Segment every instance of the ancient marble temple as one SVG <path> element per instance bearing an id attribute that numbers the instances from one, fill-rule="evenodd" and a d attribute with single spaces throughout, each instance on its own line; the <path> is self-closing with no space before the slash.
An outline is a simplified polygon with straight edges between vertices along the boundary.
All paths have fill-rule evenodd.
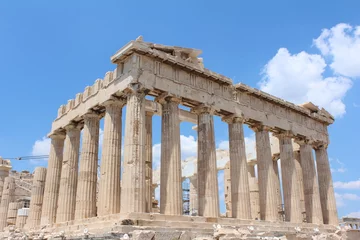
<path id="1" fill-rule="evenodd" d="M 220 117 L 228 126 L 230 160 L 228 165 L 229 185 L 231 201 L 231 219 L 236 219 L 252 221 L 301 223 L 305 222 L 311 226 L 338 225 L 338 220 L 327 149 L 329 142 L 328 127 L 335 119 L 326 111 L 311 104 L 296 105 L 240 83 L 234 85 L 231 79 L 204 68 L 200 50 L 162 45 L 146 42 L 140 36 L 137 40 L 129 42 L 110 58 L 117 68 L 106 73 L 103 79 L 97 79 L 94 85 L 86 87 L 84 91 L 59 108 L 57 118 L 53 121 L 51 131 L 48 136 L 52 141 L 45 183 L 34 192 L 38 213 L 29 226 L 33 227 L 50 226 L 59 226 L 63 223 L 74 224 L 85 219 L 100 218 L 113 215 L 151 219 L 183 219 L 180 129 L 180 121 L 197 122 L 198 149 L 196 185 L 197 189 L 196 205 L 198 219 L 218 219 L 213 222 L 227 221 L 220 220 L 214 125 L 214 116 Z M 161 116 L 160 213 L 152 214 L 152 118 L 154 114 Z M 246 158 L 243 125 L 247 125 L 255 132 L 257 158 L 255 163 Z M 279 142 L 279 155 L 275 160 L 281 158 L 283 200 L 279 197 L 279 171 L 274 166 L 274 157 L 271 151 L 270 137 L 276 137 Z M 104 118 L 104 130 L 99 177 L 97 172 L 99 153 L 99 121 Z M 279 203 L 283 202 L 284 219 L 279 219 Z M 298 151 L 293 149 L 294 142 L 299 145 Z M 43 197 L 39 198 L 39 191 L 43 191 Z M 191 110 L 179 109 L 181 105 Z M 126 106 L 126 115 L 121 114 Z M 122 150 L 122 135 L 125 142 Z M 300 176 L 303 184 L 298 184 Z M 121 155 L 124 159 L 121 167 Z M 255 187 L 257 194 L 253 194 Z"/>

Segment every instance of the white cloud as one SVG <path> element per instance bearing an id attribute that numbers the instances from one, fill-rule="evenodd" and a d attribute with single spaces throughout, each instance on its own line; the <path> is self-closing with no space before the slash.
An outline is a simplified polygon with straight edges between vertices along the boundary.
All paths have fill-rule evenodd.
<path id="1" fill-rule="evenodd" d="M 345 164 L 339 160 L 337 159 L 333 160 L 335 159 L 330 158 L 329 160 L 332 168 L 331 167 L 331 172 L 334 173 L 342 173 L 346 172 L 347 169 L 345 168 Z M 333 168 L 334 167 L 336 168 Z"/>
<path id="2" fill-rule="evenodd" d="M 44 137 L 40 140 L 36 140 L 32 148 L 32 150 L 31 154 L 34 156 L 45 155 L 49 155 L 51 142 L 51 139 L 47 138 L 48 137 Z"/>
<path id="3" fill-rule="evenodd" d="M 247 159 L 248 161 L 256 158 L 256 148 L 255 133 L 253 133 L 249 136 L 244 138 L 245 142 L 245 148 Z M 227 140 L 222 140 L 218 145 L 218 149 L 225 150 L 229 150 L 229 141 Z"/>
<path id="4" fill-rule="evenodd" d="M 360 196 L 356 195 L 357 194 L 347 193 L 342 194 L 336 193 L 335 194 L 335 195 L 337 207 L 341 207 L 346 206 L 346 200 L 351 201 L 360 201 Z"/>
<path id="5" fill-rule="evenodd" d="M 342 189 L 360 189 L 360 179 L 359 179 L 355 181 L 344 182 L 338 181 L 333 184 L 335 188 Z"/>
<path id="6" fill-rule="evenodd" d="M 331 57 L 332 61 L 330 65 L 331 69 L 337 74 L 349 77 L 360 77 L 360 26 L 353 27 L 348 24 L 340 23 L 330 29 L 323 29 L 321 35 L 317 39 L 313 40 L 315 45 L 321 52 L 325 56 Z"/>
<path id="7" fill-rule="evenodd" d="M 292 54 L 285 48 L 280 48 L 277 53 L 266 65 L 263 70 L 263 79 L 259 83 L 261 90 L 269 93 L 294 103 L 299 104 L 310 101 L 317 105 L 324 108 L 336 117 L 342 116 L 345 112 L 345 105 L 342 101 L 348 91 L 352 86 L 352 81 L 346 77 L 336 76 L 324 78 L 323 74 L 327 65 L 324 59 L 320 55 L 303 52 L 296 54 Z"/>
<path id="8" fill-rule="evenodd" d="M 354 212 L 347 214 L 346 218 L 347 217 L 360 218 L 360 212 Z"/>

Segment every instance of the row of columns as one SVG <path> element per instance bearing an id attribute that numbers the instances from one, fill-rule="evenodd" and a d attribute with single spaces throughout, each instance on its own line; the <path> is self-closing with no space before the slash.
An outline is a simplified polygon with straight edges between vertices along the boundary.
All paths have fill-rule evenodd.
<path id="1" fill-rule="evenodd" d="M 151 115 L 145 114 L 145 93 L 134 86 L 133 90 L 128 92 L 125 100 L 112 99 L 105 103 L 104 136 L 100 170 L 99 197 L 98 209 L 96 206 L 96 197 L 97 163 L 99 135 L 99 117 L 94 112 L 84 115 L 84 126 L 79 173 L 78 168 L 80 137 L 80 127 L 73 123 L 65 128 L 66 134 L 55 134 L 51 136 L 52 141 L 44 195 L 44 204 L 41 217 L 42 225 L 117 213 L 142 212 L 150 212 L 151 208 L 151 133 Z M 162 142 L 161 147 L 160 214 L 182 215 L 182 182 L 181 173 L 179 101 L 171 96 L 163 96 L 156 99 L 162 106 Z M 198 117 L 198 159 L 197 184 L 198 192 L 198 216 L 219 217 L 219 206 L 213 114 L 213 109 L 202 105 L 192 110 Z M 332 202 L 333 191 L 326 149 L 322 146 L 316 148 L 320 189 L 318 188 L 313 159 L 309 153 L 309 145 L 304 143 L 300 150 L 301 160 L 304 176 L 304 195 L 307 215 L 310 222 L 319 223 L 318 211 L 322 209 L 325 223 L 334 224 L 337 219 L 335 201 Z M 253 176 L 248 178 L 248 169 L 245 151 L 243 121 L 241 117 L 232 116 L 223 118 L 229 125 L 232 218 L 251 219 L 253 213 L 250 203 L 252 194 L 255 190 L 250 187 L 249 181 L 253 181 Z M 280 185 L 273 165 L 269 137 L 269 129 L 265 126 L 253 126 L 256 136 L 258 168 L 260 220 L 278 221 L 278 195 L 274 186 Z M 300 222 L 302 218 L 300 210 L 300 191 L 298 187 L 291 139 L 292 135 L 280 134 L 280 151 L 286 220 L 292 222 Z M 122 108 L 127 103 L 127 112 L 125 122 L 124 163 L 120 190 Z M 319 195 L 325 200 L 321 207 Z"/>

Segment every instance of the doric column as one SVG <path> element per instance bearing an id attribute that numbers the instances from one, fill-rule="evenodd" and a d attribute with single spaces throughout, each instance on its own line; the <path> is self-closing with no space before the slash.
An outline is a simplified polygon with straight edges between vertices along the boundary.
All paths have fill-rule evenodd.
<path id="1" fill-rule="evenodd" d="M 124 153 L 124 164 L 122 178 L 121 211 L 122 213 L 137 212 L 145 212 L 146 208 L 146 200 L 145 161 L 146 154 L 145 153 L 146 136 L 145 123 L 145 92 L 139 89 L 139 85 L 132 85 L 133 89 L 128 93 L 127 100 L 125 130 Z"/>
<path id="2" fill-rule="evenodd" d="M 276 202 L 277 207 L 277 211 L 278 215 L 277 216 L 277 220 L 281 221 L 285 220 L 283 218 L 282 211 L 283 213 L 282 196 L 281 192 L 280 179 L 278 163 L 280 155 L 281 154 L 274 154 L 272 157 L 273 163 L 273 167 L 276 177 L 274 186 L 276 190 L 277 200 L 277 204 Z"/>
<path id="3" fill-rule="evenodd" d="M 47 169 L 43 167 L 38 167 L 36 168 L 35 168 L 33 180 L 32 185 L 31 194 L 30 209 L 29 216 L 27 222 L 27 226 L 28 228 L 32 228 L 36 227 L 40 225 L 42 208 L 43 201 L 43 197 L 47 172 Z"/>
<path id="4" fill-rule="evenodd" d="M 323 224 L 323 219 L 321 207 L 317 175 L 316 174 L 314 158 L 313 157 L 312 146 L 310 145 L 308 140 L 300 140 L 296 142 L 300 145 L 300 155 L 303 178 L 304 196 L 306 212 L 306 219 L 308 223 Z"/>
<path id="5" fill-rule="evenodd" d="M 146 212 L 152 212 L 152 194 L 153 196 L 152 187 L 152 146 L 152 121 L 153 113 L 151 112 L 146 112 L 145 128 L 146 128 L 146 157 Z"/>
<path id="6" fill-rule="evenodd" d="M 16 228 L 20 229 L 24 228 L 25 225 L 28 217 L 29 212 L 29 208 L 20 208 L 19 210 L 18 208 L 16 220 L 16 225 L 15 223 Z"/>
<path id="7" fill-rule="evenodd" d="M 258 177 L 260 205 L 260 214 L 261 220 L 274 221 L 278 220 L 278 212 L 277 207 L 278 197 L 275 186 L 276 186 L 276 175 L 273 166 L 269 135 L 269 130 L 266 126 L 260 125 L 252 126 L 252 128 L 255 132 L 256 138 L 256 147 L 258 171 Z"/>
<path id="8" fill-rule="evenodd" d="M 338 220 L 336 204 L 333 185 L 332 178 L 328 156 L 327 149 L 327 145 L 323 144 L 315 146 L 316 159 L 319 185 L 320 199 L 322 209 L 323 217 L 324 224 L 338 225 Z"/>
<path id="9" fill-rule="evenodd" d="M 302 223 L 302 218 L 300 202 L 300 191 L 299 187 L 297 183 L 297 178 L 295 166 L 293 150 L 292 141 L 292 135 L 288 133 L 283 133 L 276 135 L 279 139 L 280 152 L 282 180 L 283 193 L 284 203 L 285 217 L 285 221 L 297 223 Z"/>
<path id="10" fill-rule="evenodd" d="M 198 197 L 197 178 L 197 174 L 195 174 L 189 178 L 190 182 L 190 215 L 193 216 L 197 216 L 198 212 Z"/>
<path id="11" fill-rule="evenodd" d="M 50 136 L 51 140 L 51 145 L 46 178 L 45 184 L 43 204 L 41 218 L 41 225 L 53 224 L 56 220 L 56 213 L 58 204 L 58 200 L 60 181 L 61 171 L 62 169 L 63 153 L 65 134 L 63 133 L 57 133 Z"/>
<path id="12" fill-rule="evenodd" d="M 217 174 L 216 157 L 216 152 L 214 131 L 214 127 L 213 116 L 214 110 L 209 107 L 205 106 L 200 106 L 192 111 L 198 114 L 198 162 L 197 166 L 198 182 L 198 215 L 208 217 L 219 217 L 219 207 L 218 184 Z"/>
<path id="13" fill-rule="evenodd" d="M 76 199 L 77 180 L 78 174 L 79 147 L 80 143 L 80 127 L 74 124 L 70 124 L 65 127 L 66 131 L 66 136 L 64 146 L 64 153 L 61 173 L 59 195 L 58 207 L 56 217 L 56 221 L 57 223 L 69 221 L 74 219 Z"/>
<path id="14" fill-rule="evenodd" d="M 249 187 L 249 183 L 247 171 L 247 162 L 245 149 L 245 145 L 243 125 L 243 118 L 231 116 L 222 119 L 228 123 L 229 135 L 230 170 L 231 188 L 232 218 L 251 219 L 250 192 Z"/>
<path id="15" fill-rule="evenodd" d="M 18 209 L 22 207 L 22 203 L 20 202 L 11 202 L 9 205 L 9 207 L 7 217 L 7 224 L 8 226 L 13 225 L 17 224 L 16 223 Z"/>
<path id="16" fill-rule="evenodd" d="M 0 231 L 3 231 L 4 229 L 7 225 L 7 218 L 8 210 L 10 202 L 12 202 L 14 201 L 15 193 L 15 181 L 13 177 L 5 177 L 3 190 L 2 197 L 0 205 Z"/>
<path id="17" fill-rule="evenodd" d="M 159 100 L 162 106 L 162 129 L 161 146 L 160 193 L 160 213 L 170 215 L 182 215 L 182 184 L 181 167 L 180 144 L 180 128 L 179 111 L 178 106 L 179 102 L 170 97 L 166 97 Z"/>
<path id="18" fill-rule="evenodd" d="M 251 215 L 253 220 L 254 219 L 258 220 L 260 219 L 260 215 L 259 196 L 259 190 L 258 181 L 256 177 L 255 170 L 255 166 L 256 162 L 254 161 L 249 161 L 247 166 L 248 172 L 249 185 L 250 195 Z"/>
<path id="19" fill-rule="evenodd" d="M 101 159 L 99 191 L 98 215 L 100 216 L 119 213 L 120 209 L 121 184 L 120 181 L 121 157 L 122 122 L 122 108 L 126 102 L 125 100 L 114 100 L 106 101 L 105 106 L 104 129 L 102 153 Z"/>
<path id="20" fill-rule="evenodd" d="M 300 207 L 303 221 L 306 213 L 305 204 L 304 192 L 303 175 L 302 166 L 301 168 L 300 151 L 298 150 L 296 151 L 294 151 L 294 160 L 296 172 L 297 180 L 297 185 L 299 189 L 300 205 Z"/>
<path id="21" fill-rule="evenodd" d="M 84 125 L 82 137 L 82 147 L 81 151 L 79 172 L 76 199 L 75 215 L 75 219 L 81 219 L 95 217 L 96 215 L 96 198 L 97 176 L 98 157 L 99 137 L 99 115 L 95 113 L 89 113 L 84 116 Z"/>
<path id="22" fill-rule="evenodd" d="M 232 216 L 232 205 L 231 186 L 231 182 L 230 165 L 230 161 L 229 161 L 225 164 L 224 173 L 224 195 L 226 211 L 226 217 L 231 218 Z"/>

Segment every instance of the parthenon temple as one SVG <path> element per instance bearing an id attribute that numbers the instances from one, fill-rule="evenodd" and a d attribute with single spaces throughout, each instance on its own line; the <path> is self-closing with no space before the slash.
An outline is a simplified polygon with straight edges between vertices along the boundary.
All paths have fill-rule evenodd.
<path id="1" fill-rule="evenodd" d="M 36 168 L 32 185 L 29 213 L 22 230 L 43 238 L 76 236 L 115 232 L 126 238 L 125 233 L 136 239 L 208 239 L 199 237 L 219 229 L 244 228 L 249 236 L 262 231 L 284 232 L 284 234 L 335 234 L 339 223 L 327 149 L 329 144 L 328 126 L 334 122 L 334 118 L 326 111 L 309 102 L 301 105 L 296 105 L 241 83 L 235 84 L 231 79 L 205 68 L 199 50 L 195 49 L 163 45 L 147 42 L 140 37 L 125 45 L 110 58 L 116 69 L 107 73 L 65 104 L 60 106 L 48 137 L 52 140 L 47 168 Z M 180 122 L 196 123 L 197 144 L 196 171 L 190 178 L 190 204 L 195 211 L 184 215 L 182 162 L 181 155 Z M 229 161 L 224 165 L 226 216 L 220 214 L 217 155 L 214 122 L 215 115 L 228 125 L 229 150 L 227 154 Z M 160 198 L 158 211 L 154 206 L 152 120 L 154 115 L 161 116 L 161 161 L 159 173 Z M 6 177 L 0 207 L 0 230 L 9 230 L 13 224 L 6 223 L 7 213 L 14 199 L 11 195 L 12 177 Z M 244 128 L 245 124 L 254 131 L 256 144 L 256 157 L 250 158 L 245 152 Z M 104 124 L 102 148 L 99 152 L 99 129 L 101 118 Z M 167 231 L 172 234 L 179 233 L 177 238 L 161 238 L 159 233 Z M 137 234 L 154 234 L 155 238 L 136 238 Z M 123 107 L 127 111 L 123 117 Z M 184 234 L 190 234 L 188 238 L 184 238 Z"/>

